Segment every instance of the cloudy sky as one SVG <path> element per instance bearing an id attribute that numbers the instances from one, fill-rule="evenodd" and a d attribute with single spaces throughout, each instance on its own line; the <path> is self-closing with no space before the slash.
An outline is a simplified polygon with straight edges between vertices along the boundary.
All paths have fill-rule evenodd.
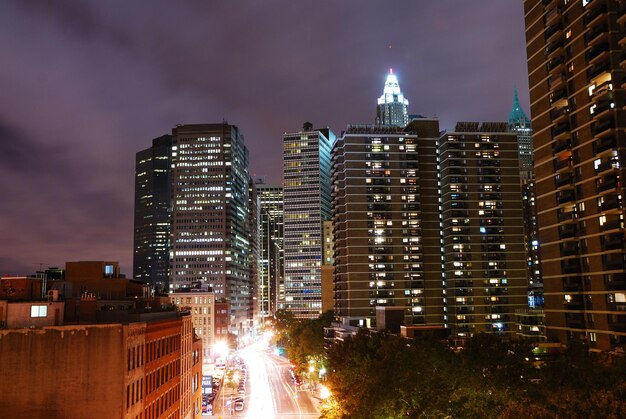
<path id="1" fill-rule="evenodd" d="M 522 1 L 515 0 L 370 0 L 317 0 L 91 1 L 5 0 L 0 3 L 0 229 L 0 274 L 29 275 L 42 266 L 63 266 L 67 260 L 119 260 L 124 274 L 132 275 L 134 153 L 151 145 L 151 139 L 171 131 L 176 124 L 227 121 L 240 127 L 250 151 L 251 172 L 274 182 L 282 181 L 281 134 L 296 130 L 307 120 L 318 126 L 330 126 L 338 135 L 350 123 L 372 123 L 387 71 L 393 66 L 412 113 L 439 117 L 443 129 L 452 129 L 456 120 L 503 121 L 510 110 L 514 85 L 519 88 L 522 107 L 529 110 Z"/>

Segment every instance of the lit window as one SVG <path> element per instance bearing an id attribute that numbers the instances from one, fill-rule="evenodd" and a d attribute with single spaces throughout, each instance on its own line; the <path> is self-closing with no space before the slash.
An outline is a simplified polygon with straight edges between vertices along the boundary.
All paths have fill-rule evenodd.
<path id="1" fill-rule="evenodd" d="M 31 306 L 31 316 L 32 318 L 43 317 L 47 317 L 47 306 L 45 305 L 39 305 L 35 306 Z"/>

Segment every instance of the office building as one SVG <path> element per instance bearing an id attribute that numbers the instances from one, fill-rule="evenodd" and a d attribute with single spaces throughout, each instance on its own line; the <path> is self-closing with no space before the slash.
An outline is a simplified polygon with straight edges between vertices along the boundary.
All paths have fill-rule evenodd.
<path id="1" fill-rule="evenodd" d="M 214 291 L 216 300 L 224 298 L 228 301 L 234 333 L 243 333 L 248 326 L 251 313 L 251 263 L 255 263 L 251 243 L 249 199 L 248 151 L 245 145 L 243 136 L 235 125 L 223 124 L 180 125 L 173 129 L 172 162 L 172 219 L 170 291 L 175 293 L 181 288 L 192 288 L 198 283 L 207 285 Z"/>
<path id="2" fill-rule="evenodd" d="M 508 131 L 507 123 L 468 123 L 457 123 L 454 132 L 445 132 L 439 142 L 441 197 L 443 232 L 442 249 L 446 287 L 447 322 L 453 334 L 467 337 L 480 332 L 511 334 L 516 332 L 515 311 L 527 307 L 527 292 L 528 286 L 524 240 L 521 190 L 517 135 Z"/>
<path id="3" fill-rule="evenodd" d="M 389 125 L 403 128 L 409 123 L 408 110 L 408 101 L 401 92 L 397 77 L 390 68 L 390 72 L 387 76 L 382 96 L 378 99 L 376 125 Z"/>
<path id="4" fill-rule="evenodd" d="M 591 351 L 623 351 L 626 344 L 626 244 L 624 238 L 624 194 L 622 182 L 624 146 L 626 139 L 626 115 L 624 99 L 626 60 L 625 48 L 626 2 L 613 0 L 553 1 L 526 0 L 524 4 L 535 165 L 537 208 L 545 305 L 545 321 L 548 340 L 568 344 L 575 341 L 585 343 Z"/>
<path id="5" fill-rule="evenodd" d="M 169 243 L 171 228 L 170 212 L 171 202 L 171 158 L 172 136 L 164 135 L 153 140 L 150 148 L 141 151 L 136 154 L 135 188 L 133 278 L 142 281 L 152 284 L 158 291 L 166 291 L 169 278 Z"/>
<path id="6" fill-rule="evenodd" d="M 375 327 L 377 310 L 398 313 L 404 325 L 423 324 L 443 325 L 444 319 L 438 199 L 436 143 L 439 135 L 438 120 L 414 120 L 408 129 L 386 125 L 382 126 L 352 125 L 343 133 L 334 146 L 332 158 L 334 250 L 334 292 L 335 312 L 345 326 Z"/>
<path id="7" fill-rule="evenodd" d="M 273 315 L 279 306 L 279 302 L 282 296 L 284 301 L 284 292 L 283 271 L 284 267 L 283 246 L 283 188 L 279 185 L 267 184 L 264 179 L 255 179 L 255 184 L 260 207 L 260 231 L 259 235 L 260 269 L 258 294 L 259 304 L 259 316 L 264 317 Z"/>
<path id="8" fill-rule="evenodd" d="M 534 164 L 531 121 L 526 115 L 519 102 L 517 89 L 515 89 L 513 103 L 508 119 L 508 130 L 517 133 L 520 165 L 520 175 L 522 198 L 525 246 L 527 257 L 529 288 L 529 307 L 538 308 L 543 306 L 543 288 L 541 275 L 536 206 Z"/>
<path id="9" fill-rule="evenodd" d="M 284 269 L 285 293 L 284 308 L 294 313 L 297 318 L 317 318 L 321 312 L 321 270 L 323 254 L 322 225 L 323 221 L 329 220 L 331 215 L 330 192 L 330 154 L 336 135 L 327 128 L 313 130 L 313 125 L 307 122 L 303 127 L 303 131 L 283 134 L 284 182 Z"/>

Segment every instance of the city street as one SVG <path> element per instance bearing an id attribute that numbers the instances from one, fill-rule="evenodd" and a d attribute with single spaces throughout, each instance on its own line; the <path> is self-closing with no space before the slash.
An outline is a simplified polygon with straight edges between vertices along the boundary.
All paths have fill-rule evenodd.
<path id="1" fill-rule="evenodd" d="M 244 410 L 231 416 L 227 408 L 224 415 L 219 408 L 212 417 L 217 418 L 278 419 L 319 419 L 318 400 L 309 390 L 298 390 L 291 379 L 289 372 L 289 363 L 287 359 L 270 353 L 262 342 L 258 342 L 238 352 L 248 368 L 247 393 L 245 397 Z"/>

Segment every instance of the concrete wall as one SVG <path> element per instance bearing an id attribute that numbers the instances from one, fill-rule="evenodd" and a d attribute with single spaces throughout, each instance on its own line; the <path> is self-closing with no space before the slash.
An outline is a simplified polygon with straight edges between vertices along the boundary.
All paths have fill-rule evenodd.
<path id="1" fill-rule="evenodd" d="M 6 317 L 5 322 L 7 328 L 16 328 L 39 327 L 62 325 L 64 321 L 64 302 L 60 301 L 51 302 L 45 301 L 32 301 L 28 302 L 9 302 L 6 311 Z M 31 317 L 31 306 L 46 306 L 46 317 Z"/>
<path id="2" fill-rule="evenodd" d="M 123 416 L 124 358 L 123 325 L 93 325 L 89 326 L 67 326 L 36 329 L 0 330 L 0 417 L 88 418 L 118 418 Z"/>

